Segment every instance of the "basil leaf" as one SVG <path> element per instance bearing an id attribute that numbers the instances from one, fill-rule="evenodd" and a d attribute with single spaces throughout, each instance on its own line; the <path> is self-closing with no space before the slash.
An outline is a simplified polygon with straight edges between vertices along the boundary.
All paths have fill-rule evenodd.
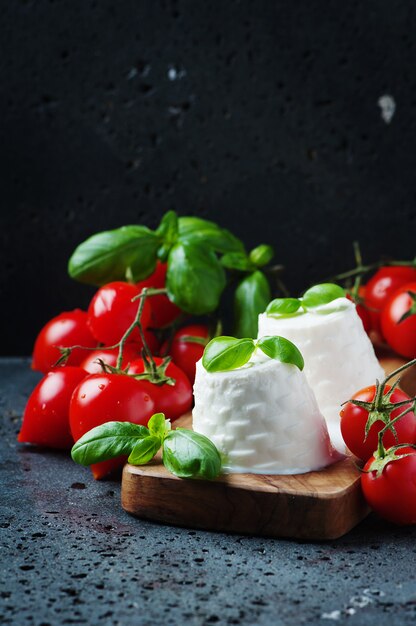
<path id="1" fill-rule="evenodd" d="M 248 362 L 255 348 L 254 340 L 250 338 L 237 339 L 233 337 L 225 336 L 216 337 L 209 342 L 206 347 L 203 354 L 202 363 L 207 372 L 212 372 L 227 371 L 235 369 L 242 366 Z"/>
<path id="2" fill-rule="evenodd" d="M 256 269 L 256 266 L 253 264 L 245 253 L 237 252 L 230 252 L 223 255 L 220 261 L 223 266 L 227 268 L 242 271 L 252 271 Z"/>
<path id="3" fill-rule="evenodd" d="M 137 442 L 130 454 L 128 458 L 128 463 L 135 465 L 142 465 L 147 463 L 153 458 L 160 448 L 162 443 L 162 439 L 158 436 L 150 435 L 141 440 Z"/>
<path id="4" fill-rule="evenodd" d="M 304 360 L 302 355 L 298 348 L 290 341 L 284 337 L 276 336 L 265 336 L 258 340 L 257 345 L 266 355 L 281 362 L 295 365 L 302 371 L 304 367 Z"/>
<path id="5" fill-rule="evenodd" d="M 77 463 L 83 465 L 88 465 L 123 455 L 129 454 L 137 442 L 145 437 L 149 436 L 149 430 L 144 426 L 126 422 L 116 422 L 115 421 L 105 423 L 92 429 L 83 435 L 73 446 L 71 452 L 72 459 Z"/>
<path id="6" fill-rule="evenodd" d="M 253 264 L 259 267 L 266 265 L 270 262 L 274 255 L 274 250 L 270 245 L 262 244 L 250 251 L 249 257 Z"/>
<path id="7" fill-rule="evenodd" d="M 307 309 L 315 308 L 329 303 L 338 298 L 345 297 L 345 290 L 338 285 L 331 283 L 322 283 L 314 286 L 307 290 L 303 296 L 302 301 L 302 306 Z"/>
<path id="8" fill-rule="evenodd" d="M 257 270 L 242 280 L 237 287 L 234 296 L 234 334 L 238 337 L 257 337 L 258 327 L 258 315 L 265 310 L 271 298 L 270 289 L 267 279 L 261 271 Z"/>
<path id="9" fill-rule="evenodd" d="M 213 222 L 196 217 L 185 216 L 179 218 L 178 222 L 179 232 L 179 237 L 180 241 L 187 241 L 198 245 L 203 244 L 209 245 L 213 249 L 218 252 L 224 253 L 229 252 L 244 252 L 244 244 L 228 230 L 220 227 Z"/>
<path id="10" fill-rule="evenodd" d="M 163 463 L 168 470 L 177 476 L 183 478 L 198 478 L 213 479 L 217 477 L 221 470 L 221 457 L 215 445 L 205 436 L 190 430 L 179 428 L 170 432 L 166 438 L 163 445 Z"/>
<path id="11" fill-rule="evenodd" d="M 293 314 L 297 312 L 301 306 L 301 300 L 294 298 L 277 298 L 270 302 L 266 309 L 266 314 L 271 316 L 276 315 L 289 315 Z"/>
<path id="12" fill-rule="evenodd" d="M 99 286 L 112 281 L 125 280 L 128 275 L 135 281 L 143 279 L 150 275 L 155 269 L 157 250 L 160 245 L 160 238 L 151 230 L 143 226 L 132 225 L 113 230 L 98 233 L 87 239 L 76 248 L 69 261 L 68 268 L 69 275 L 78 281 Z"/>
<path id="13" fill-rule="evenodd" d="M 221 294 L 224 289 L 226 282 L 224 269 L 219 262 L 215 253 L 210 249 L 203 246 L 188 242 L 182 242 L 175 245 L 169 253 L 166 283 L 169 299 L 185 312 L 197 315 L 213 312 L 218 306 Z"/>
<path id="14" fill-rule="evenodd" d="M 155 413 L 149 420 L 147 426 L 151 435 L 159 437 L 163 440 L 163 439 L 171 429 L 171 425 L 169 420 L 165 419 L 165 415 L 162 413 Z"/>
<path id="15" fill-rule="evenodd" d="M 177 214 L 173 211 L 169 211 L 164 215 L 156 232 L 162 239 L 163 243 L 158 252 L 158 257 L 162 262 L 166 261 L 170 250 L 177 240 L 178 236 L 178 219 Z"/>

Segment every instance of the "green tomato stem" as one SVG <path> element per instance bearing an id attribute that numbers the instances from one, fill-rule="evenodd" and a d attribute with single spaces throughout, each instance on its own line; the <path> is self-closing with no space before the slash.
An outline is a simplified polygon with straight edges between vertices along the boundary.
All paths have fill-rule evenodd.
<path id="1" fill-rule="evenodd" d="M 134 320 L 130 327 L 126 331 L 118 344 L 119 350 L 116 365 L 116 369 L 121 369 L 124 349 L 126 341 L 136 327 L 138 329 L 143 345 L 143 351 L 150 364 L 152 376 L 157 377 L 157 367 L 147 343 L 144 334 L 142 325 L 140 321 L 142 315 L 145 302 L 147 297 L 164 294 L 168 293 L 166 289 L 162 289 L 144 288 L 139 295 L 132 299 L 132 301 L 141 300 Z"/>

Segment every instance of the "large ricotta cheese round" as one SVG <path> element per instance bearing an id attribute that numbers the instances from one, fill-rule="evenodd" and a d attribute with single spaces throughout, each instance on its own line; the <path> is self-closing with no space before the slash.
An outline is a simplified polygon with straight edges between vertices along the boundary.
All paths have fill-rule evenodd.
<path id="1" fill-rule="evenodd" d="M 340 298 L 314 311 L 303 312 L 287 317 L 282 316 L 272 317 L 264 313 L 259 316 L 259 337 L 270 335 L 280 335 L 292 341 L 299 349 L 304 357 L 305 365 L 304 371 L 317 400 L 320 410 L 326 419 L 331 440 L 337 449 L 344 451 L 345 447 L 340 430 L 340 416 L 341 404 L 349 399 L 355 392 L 384 378 L 384 373 L 376 357 L 371 342 L 364 329 L 354 304 L 345 298 Z"/>
<path id="2" fill-rule="evenodd" d="M 298 474 L 320 469 L 339 459 L 339 455 L 332 448 L 324 418 L 319 411 L 315 397 L 307 382 L 304 374 L 295 366 L 257 355 L 246 365 L 233 371 L 208 373 L 200 360 L 197 364 L 194 390 L 195 404 L 193 412 L 193 430 L 209 437 L 225 457 L 224 470 L 230 472 L 273 474 Z"/>

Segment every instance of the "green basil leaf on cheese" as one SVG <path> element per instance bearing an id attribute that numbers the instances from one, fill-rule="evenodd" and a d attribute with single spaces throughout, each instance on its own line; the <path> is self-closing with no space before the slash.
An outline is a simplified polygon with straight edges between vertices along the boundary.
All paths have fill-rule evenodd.
<path id="1" fill-rule="evenodd" d="M 214 444 L 205 436 L 186 429 L 179 428 L 170 432 L 164 440 L 162 457 L 165 467 L 172 473 L 181 478 L 192 478 L 215 479 L 219 474 L 221 470 L 221 456 Z"/>
<path id="2" fill-rule="evenodd" d="M 225 272 L 213 250 L 205 246 L 187 242 L 176 243 L 169 253 L 166 283 L 169 299 L 185 312 L 197 315 L 209 313 L 215 310 L 218 306 L 220 298 L 226 283 Z"/>
<path id="3" fill-rule="evenodd" d="M 126 422 L 113 422 L 105 423 L 92 429 L 83 435 L 73 446 L 71 452 L 72 459 L 77 463 L 83 465 L 89 465 L 114 458 L 123 455 L 128 455 L 139 441 L 149 436 L 149 430 L 144 426 Z"/>
<path id="4" fill-rule="evenodd" d="M 304 367 L 304 360 L 302 355 L 298 348 L 290 341 L 284 337 L 276 336 L 266 336 L 259 339 L 256 345 L 268 356 L 281 362 L 295 365 L 302 371 Z"/>
<path id="5" fill-rule="evenodd" d="M 202 363 L 207 372 L 214 372 L 227 371 L 239 368 L 248 362 L 255 349 L 255 345 L 253 339 L 249 338 L 238 339 L 233 337 L 225 336 L 222 336 L 213 338 L 207 345 L 203 353 Z"/>
<path id="6" fill-rule="evenodd" d="M 294 298 L 278 298 L 271 301 L 268 305 L 266 309 L 266 314 L 270 316 L 283 316 L 281 315 L 288 316 L 292 315 L 300 309 L 301 305 L 301 300 Z"/>
<path id="7" fill-rule="evenodd" d="M 138 441 L 133 448 L 128 458 L 128 462 L 133 465 L 142 465 L 147 463 L 153 458 L 160 448 L 162 444 L 162 440 L 159 436 L 151 435 Z"/>
<path id="8" fill-rule="evenodd" d="M 255 271 L 256 267 L 246 254 L 241 252 L 230 252 L 223 255 L 220 260 L 221 264 L 226 268 L 240 271 Z"/>
<path id="9" fill-rule="evenodd" d="M 271 298 L 269 283 L 263 272 L 257 270 L 240 281 L 234 293 L 234 334 L 238 337 L 257 337 L 258 327 L 258 315 L 264 311 Z"/>
<path id="10" fill-rule="evenodd" d="M 250 251 L 249 257 L 251 261 L 255 266 L 260 267 L 267 265 L 272 259 L 274 255 L 274 251 L 271 245 L 262 244 Z"/>
<path id="11" fill-rule="evenodd" d="M 207 245 L 217 252 L 223 253 L 232 252 L 244 252 L 244 244 L 228 230 L 220 227 L 216 223 L 197 217 L 186 216 L 178 218 L 178 226 L 179 240 L 185 242 L 190 242 L 199 245 Z"/>
<path id="12" fill-rule="evenodd" d="M 158 235 L 146 227 L 133 225 L 122 227 L 114 230 L 97 233 L 86 240 L 75 249 L 68 263 L 68 272 L 71 277 L 81 282 L 98 286 L 113 281 L 131 279 L 136 282 L 147 277 L 154 271 L 157 258 L 157 251 L 161 241 Z"/>
<path id="13" fill-rule="evenodd" d="M 322 283 L 314 286 L 307 290 L 303 296 L 302 301 L 302 306 L 306 309 L 313 309 L 329 303 L 336 299 L 344 297 L 346 293 L 344 289 L 338 285 L 331 283 Z"/>
<path id="14" fill-rule="evenodd" d="M 149 420 L 147 426 L 151 435 L 159 437 L 163 440 L 163 439 L 171 429 L 171 424 L 169 420 L 165 419 L 165 415 L 162 413 L 155 413 Z"/>

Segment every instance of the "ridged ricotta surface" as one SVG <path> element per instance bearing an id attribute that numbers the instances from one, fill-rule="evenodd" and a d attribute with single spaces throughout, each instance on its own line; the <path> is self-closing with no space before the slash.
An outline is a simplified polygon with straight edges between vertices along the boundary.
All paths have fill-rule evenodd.
<path id="1" fill-rule="evenodd" d="M 375 383 L 375 380 L 384 378 L 384 373 L 375 355 L 373 347 L 364 329 L 354 304 L 345 298 L 340 298 L 314 312 L 301 313 L 288 317 L 272 317 L 262 313 L 259 317 L 259 337 L 271 335 L 280 335 L 292 341 L 300 349 L 305 361 L 304 371 L 317 400 L 319 408 L 326 420 L 332 442 L 338 450 L 344 451 L 345 447 L 340 430 L 340 412 L 341 404 L 350 398 L 355 392 L 364 387 Z M 342 307 L 337 312 L 336 307 Z"/>
<path id="2" fill-rule="evenodd" d="M 200 360 L 197 364 L 194 390 L 195 404 L 193 412 L 193 429 L 209 437 L 226 457 L 224 471 L 267 474 L 297 474 L 320 469 L 339 459 L 339 455 L 332 448 L 324 418 L 319 411 L 315 397 L 307 382 L 304 374 L 296 366 L 283 363 L 267 358 L 254 358 L 247 366 L 228 372 L 207 373 Z"/>

